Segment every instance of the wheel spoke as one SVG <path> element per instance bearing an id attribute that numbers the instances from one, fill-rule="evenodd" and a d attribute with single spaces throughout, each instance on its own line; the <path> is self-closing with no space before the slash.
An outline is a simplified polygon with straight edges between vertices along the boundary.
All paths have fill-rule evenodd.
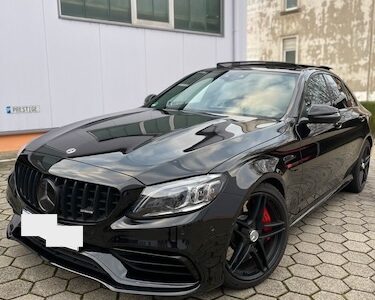
<path id="1" fill-rule="evenodd" d="M 266 239 L 264 238 L 269 238 L 278 234 L 286 230 L 285 229 L 285 228 L 286 227 L 275 230 L 271 232 L 269 232 L 260 236 L 260 238 Z"/>
<path id="2" fill-rule="evenodd" d="M 273 222 L 265 224 L 264 223 L 264 228 L 270 228 L 281 227 L 285 226 L 285 222 L 281 221 L 277 221 L 279 222 Z"/>
<path id="3" fill-rule="evenodd" d="M 370 163 L 370 158 L 371 158 L 369 154 L 367 157 L 366 155 L 366 157 L 363 162 L 364 162 L 364 163 L 367 167 Z"/>
<path id="4" fill-rule="evenodd" d="M 241 238 L 241 242 L 243 242 L 247 239 L 247 235 L 244 233 L 238 228 L 234 228 L 233 231 L 235 233 Z"/>
<path id="5" fill-rule="evenodd" d="M 250 228 L 248 223 L 246 222 L 248 221 L 237 219 L 237 221 L 236 221 L 239 226 L 242 227 L 249 229 Z"/>
<path id="6" fill-rule="evenodd" d="M 264 272 L 266 269 L 265 264 L 264 266 L 263 260 L 260 256 L 256 250 L 254 250 L 251 254 L 258 269 Z"/>
<path id="7" fill-rule="evenodd" d="M 231 268 L 232 272 L 235 272 L 240 266 L 248 257 L 251 248 L 250 244 L 246 243 L 243 240 L 237 247 L 234 252 L 229 262 L 229 267 Z"/>
<path id="8" fill-rule="evenodd" d="M 254 256 L 255 262 L 260 270 L 264 272 L 265 271 L 269 268 L 268 260 L 267 258 L 267 254 L 264 247 L 263 239 L 259 239 L 255 244 L 256 246 L 256 250 Z"/>
<path id="9" fill-rule="evenodd" d="M 256 228 L 260 233 L 263 229 L 263 225 L 264 225 L 262 221 L 267 202 L 267 197 L 263 195 L 263 197 L 258 201 L 262 202 L 259 204 L 261 205 L 260 210 L 257 216 L 256 217 Z"/>
<path id="10" fill-rule="evenodd" d="M 262 220 L 265 208 L 267 203 L 267 199 L 266 195 L 262 194 L 261 196 L 256 199 L 254 199 L 253 203 L 255 203 L 254 207 L 250 207 L 251 211 L 247 220 L 248 225 L 254 227 L 258 230 L 261 230 L 263 227 Z"/>
<path id="11" fill-rule="evenodd" d="M 268 238 L 278 234 L 284 231 L 285 231 L 285 222 L 279 221 L 281 222 L 273 222 L 268 224 L 264 224 L 264 229 L 271 229 L 271 231 L 268 230 L 268 231 L 263 234 L 260 235 L 260 238 Z"/>

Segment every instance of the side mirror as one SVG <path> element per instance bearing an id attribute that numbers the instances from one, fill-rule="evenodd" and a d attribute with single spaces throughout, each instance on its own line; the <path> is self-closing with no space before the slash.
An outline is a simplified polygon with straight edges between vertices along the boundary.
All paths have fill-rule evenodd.
<path id="1" fill-rule="evenodd" d="M 151 94 L 147 96 L 144 101 L 144 106 L 148 106 L 156 96 L 155 94 Z"/>
<path id="2" fill-rule="evenodd" d="M 311 123 L 321 123 L 336 124 L 339 120 L 340 122 L 341 116 L 339 110 L 339 109 L 329 105 L 323 104 L 313 104 L 310 108 L 308 112 L 308 121 Z"/>

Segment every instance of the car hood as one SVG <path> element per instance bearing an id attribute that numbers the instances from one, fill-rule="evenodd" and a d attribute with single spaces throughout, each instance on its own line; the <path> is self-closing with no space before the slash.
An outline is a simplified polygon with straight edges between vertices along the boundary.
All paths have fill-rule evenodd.
<path id="1" fill-rule="evenodd" d="M 130 111 L 109 115 L 75 123 L 61 128 L 52 130 L 27 146 L 26 150 L 56 157 L 67 160 L 71 160 L 119 172 L 133 177 L 145 184 L 152 184 L 179 178 L 207 173 L 221 163 L 240 153 L 263 143 L 280 135 L 284 123 L 275 120 L 250 117 L 235 117 L 193 112 L 156 110 L 148 108 L 139 108 Z"/>

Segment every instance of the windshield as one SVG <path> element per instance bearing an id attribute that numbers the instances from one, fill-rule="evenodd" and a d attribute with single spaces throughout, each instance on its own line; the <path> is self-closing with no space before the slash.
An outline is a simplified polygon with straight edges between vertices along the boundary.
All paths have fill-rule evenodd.
<path id="1" fill-rule="evenodd" d="M 255 70 L 217 70 L 210 72 L 198 72 L 187 78 L 158 97 L 151 107 L 159 109 L 171 109 L 189 111 L 201 111 L 231 115 L 256 116 L 275 118 L 281 118 L 285 113 L 291 101 L 298 77 L 298 74 Z"/>

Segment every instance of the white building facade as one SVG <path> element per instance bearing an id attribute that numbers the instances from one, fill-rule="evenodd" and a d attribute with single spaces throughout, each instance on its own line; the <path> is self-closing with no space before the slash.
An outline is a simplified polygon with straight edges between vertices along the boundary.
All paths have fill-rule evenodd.
<path id="1" fill-rule="evenodd" d="M 246 0 L 2 0 L 0 15 L 0 103 L 1 107 L 0 120 L 0 134 L 5 134 L 48 129 L 64 125 L 79 120 L 112 112 L 125 110 L 141 106 L 145 97 L 149 94 L 160 92 L 174 82 L 193 71 L 208 67 L 214 67 L 219 61 L 243 60 L 246 56 Z"/>

